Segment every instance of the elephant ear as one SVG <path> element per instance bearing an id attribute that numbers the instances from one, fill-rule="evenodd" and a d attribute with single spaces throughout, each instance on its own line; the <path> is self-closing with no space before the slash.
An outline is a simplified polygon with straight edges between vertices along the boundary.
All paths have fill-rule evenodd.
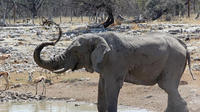
<path id="1" fill-rule="evenodd" d="M 96 46 L 91 55 L 91 59 L 93 68 L 96 72 L 100 72 L 100 70 L 102 66 L 101 66 L 106 54 L 111 50 L 107 43 L 104 39 L 99 39 L 102 40 L 98 42 Z"/>

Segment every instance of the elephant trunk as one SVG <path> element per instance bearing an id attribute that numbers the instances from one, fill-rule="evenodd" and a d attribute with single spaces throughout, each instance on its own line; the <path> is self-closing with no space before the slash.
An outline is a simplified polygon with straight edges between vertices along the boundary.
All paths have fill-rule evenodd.
<path id="1" fill-rule="evenodd" d="M 51 71 L 57 70 L 63 68 L 64 62 L 66 61 L 64 61 L 66 56 L 64 55 L 66 54 L 60 54 L 62 55 L 56 56 L 56 57 L 49 60 L 46 60 L 42 59 L 40 55 L 43 48 L 50 45 L 53 46 L 55 45 L 55 42 L 47 42 L 43 43 L 36 47 L 36 49 L 34 51 L 34 56 L 33 54 L 34 60 L 36 63 L 37 64 L 41 67 L 47 69 Z"/>
<path id="2" fill-rule="evenodd" d="M 61 55 L 49 60 L 43 60 L 40 56 L 41 52 L 43 48 L 50 45 L 50 46 L 54 46 L 61 38 L 62 34 L 62 30 L 61 30 L 60 26 L 53 22 L 53 24 L 54 24 L 58 27 L 59 31 L 59 34 L 58 39 L 54 42 L 45 42 L 36 47 L 36 49 L 34 51 L 34 56 L 33 54 L 34 60 L 36 63 L 37 64 L 41 67 L 49 70 L 52 71 L 60 69 L 64 66 L 64 62 L 66 61 L 64 61 L 66 57 L 66 54 L 61 54 Z"/>

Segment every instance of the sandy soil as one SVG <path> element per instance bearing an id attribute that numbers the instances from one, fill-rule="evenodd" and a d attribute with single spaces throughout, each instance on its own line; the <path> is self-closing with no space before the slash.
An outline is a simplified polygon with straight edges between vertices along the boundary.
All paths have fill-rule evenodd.
<path id="1" fill-rule="evenodd" d="M 53 85 L 50 85 L 46 84 L 47 86 L 47 92 L 46 96 L 48 97 L 65 98 L 71 98 L 75 99 L 79 101 L 84 101 L 88 102 L 97 103 L 98 77 L 100 76 L 96 73 L 90 74 L 91 73 L 77 71 L 77 72 L 70 73 L 66 73 L 64 76 L 54 77 L 53 81 Z M 120 92 L 119 98 L 119 102 L 118 104 L 136 107 L 142 108 L 157 112 L 163 112 L 165 109 L 167 105 L 167 94 L 161 89 L 156 85 L 154 86 L 147 86 L 137 85 L 126 83 L 124 83 L 123 87 Z M 200 112 L 200 77 L 199 72 L 197 72 L 193 71 L 197 80 L 192 80 L 187 67 L 186 70 L 182 78 L 181 85 L 180 83 L 179 90 L 181 94 L 181 95 L 186 101 L 191 112 Z M 22 83 L 22 85 L 21 87 L 15 88 L 10 89 L 9 91 L 17 91 L 23 93 L 31 92 L 35 95 L 35 86 L 31 84 L 23 83 L 22 82 L 28 81 L 27 80 L 27 73 L 19 74 L 17 74 L 11 73 L 12 85 L 20 83 Z M 29 50 L 31 55 L 31 59 L 32 59 L 32 55 L 33 49 L 36 47 L 31 46 Z M 81 78 L 89 78 L 89 80 L 74 80 L 76 79 L 80 79 Z M 25 51 L 28 49 L 21 48 L 19 45 L 19 51 L 23 50 Z M 4 82 L 2 78 L 0 80 L 0 85 L 3 85 Z M 40 84 L 40 88 L 39 93 L 41 93 L 42 89 L 42 84 Z M 27 36 L 26 41 L 29 42 L 29 38 L 32 36 Z M 6 40 L 1 43 L 4 43 L 9 42 L 9 40 Z M 1 90 L 5 87 L 4 86 L 0 86 L 0 90 Z M 34 44 L 38 44 L 39 40 L 34 43 Z M 18 60 L 16 61 L 21 61 L 21 58 Z M 199 53 L 197 56 L 199 57 Z M 24 53 L 27 54 L 27 52 Z M 199 42 L 198 45 L 199 47 Z"/>
<path id="2" fill-rule="evenodd" d="M 72 73 L 68 73 L 63 76 L 59 77 L 57 77 L 52 86 L 47 84 L 47 97 L 66 98 L 72 98 L 77 100 L 78 101 L 84 101 L 88 102 L 97 103 L 98 77 L 100 76 L 96 73 L 91 74 L 86 72 L 76 72 Z M 128 83 L 124 83 L 123 87 L 120 92 L 119 99 L 119 104 L 142 108 L 144 108 L 152 111 L 159 112 L 163 111 L 166 107 L 167 103 L 167 94 L 161 89 L 156 85 L 154 86 L 148 86 L 136 85 Z M 187 101 L 188 105 L 189 108 L 191 112 L 199 112 L 200 110 L 200 87 L 199 89 L 200 84 L 198 72 L 194 72 L 197 79 L 198 80 L 192 80 L 192 79 L 187 69 L 186 69 L 179 87 L 179 90 L 183 98 Z M 33 92 L 31 93 L 35 94 L 35 85 L 25 84 L 22 87 L 10 89 L 9 91 L 16 91 L 24 93 L 29 92 Z M 63 78 L 70 78 L 73 76 L 74 79 L 89 77 L 89 80 L 65 80 L 64 82 Z M 39 93 L 41 93 L 42 89 L 42 84 L 40 84 L 40 88 Z"/>

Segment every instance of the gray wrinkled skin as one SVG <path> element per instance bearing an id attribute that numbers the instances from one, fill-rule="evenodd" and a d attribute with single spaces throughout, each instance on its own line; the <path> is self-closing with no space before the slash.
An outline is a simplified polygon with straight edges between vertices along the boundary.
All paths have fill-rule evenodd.
<path id="1" fill-rule="evenodd" d="M 49 60 L 44 60 L 40 58 L 40 53 L 43 48 L 44 47 L 52 44 L 45 43 L 41 44 L 35 49 L 34 56 L 35 61 L 39 66 L 52 71 L 56 73 L 60 73 L 64 72 L 69 69 L 76 70 L 85 67 L 87 71 L 92 72 L 97 71 L 100 75 L 98 91 L 98 112 L 117 112 L 117 105 L 119 92 L 123 85 L 123 82 L 127 82 L 140 85 L 151 85 L 158 84 L 168 95 L 168 104 L 166 112 L 188 112 L 187 104 L 181 97 L 178 91 L 178 87 L 180 79 L 184 71 L 187 62 L 188 56 L 187 50 L 184 43 L 168 34 L 162 33 L 148 33 L 140 37 L 136 37 L 124 35 L 113 33 L 104 33 L 100 34 L 88 34 L 80 36 L 70 45 L 62 55 L 58 56 L 53 59 Z"/>

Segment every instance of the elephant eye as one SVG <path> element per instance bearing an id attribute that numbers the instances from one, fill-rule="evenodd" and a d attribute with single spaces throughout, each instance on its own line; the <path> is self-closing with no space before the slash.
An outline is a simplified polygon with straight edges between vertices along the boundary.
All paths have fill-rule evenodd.
<path id="1" fill-rule="evenodd" d="M 74 53 L 77 54 L 78 54 L 78 51 L 75 50 Z"/>

